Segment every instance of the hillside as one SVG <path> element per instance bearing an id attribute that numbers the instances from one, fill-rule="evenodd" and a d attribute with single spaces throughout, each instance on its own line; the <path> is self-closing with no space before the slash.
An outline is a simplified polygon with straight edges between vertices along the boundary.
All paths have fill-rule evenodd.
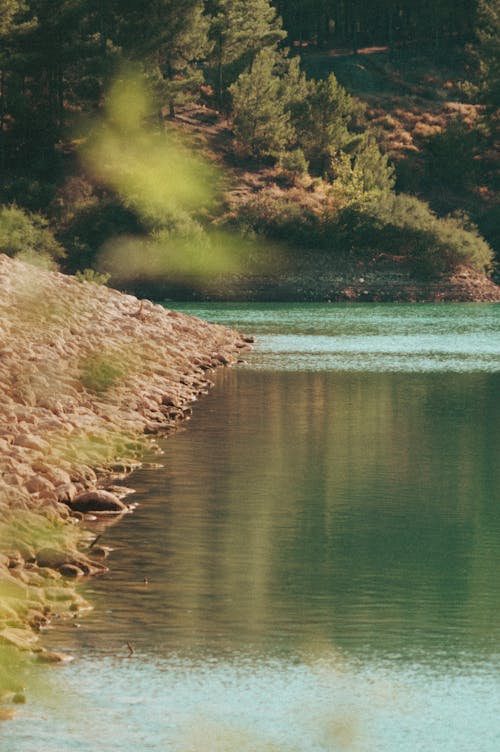
<path id="1" fill-rule="evenodd" d="M 40 11 L 38 4 L 10 2 L 0 32 L 5 47 L 0 92 L 0 250 L 11 256 L 45 262 L 95 281 L 110 278 L 113 286 L 162 297 L 169 295 L 221 297 L 264 296 L 304 299 L 496 299 L 497 289 L 486 279 L 497 272 L 499 247 L 497 67 L 498 19 L 491 0 L 479 0 L 451 15 L 451 4 L 417 10 L 405 3 L 313 2 L 306 6 L 269 0 L 161 3 L 153 15 L 147 3 L 132 12 L 118 2 L 104 16 L 86 1 L 53 14 Z M 181 130 L 210 157 L 204 162 L 174 133 Z M 223 174 L 215 177 L 214 162 Z"/>
<path id="2" fill-rule="evenodd" d="M 396 169 L 398 190 L 409 190 L 413 188 L 439 214 L 466 209 L 480 220 L 495 213 L 499 197 L 492 191 L 478 185 L 467 191 L 451 180 L 425 180 L 429 140 L 453 126 L 459 117 L 466 127 L 475 127 L 484 111 L 481 106 L 461 101 L 460 77 L 466 74 L 461 66 L 438 66 L 422 58 L 395 63 L 385 48 L 370 48 L 356 53 L 341 51 L 326 54 L 313 51 L 304 55 L 304 65 L 312 74 L 324 76 L 334 72 L 340 82 L 366 105 L 368 118 Z M 225 275 L 194 291 L 186 284 L 145 287 L 150 293 L 162 296 L 162 291 L 172 296 L 245 299 L 399 301 L 500 301 L 500 287 L 482 273 L 462 264 L 452 273 L 429 279 L 416 275 L 403 254 L 383 249 L 371 254 L 331 253 L 308 247 L 306 230 L 301 237 L 298 250 L 289 247 L 298 244 L 292 234 L 281 236 L 277 262 L 260 264 L 262 271 L 249 269 L 235 276 Z M 296 216 L 308 214 L 321 215 L 329 204 L 330 185 L 322 180 L 296 174 L 241 153 L 230 122 L 208 105 L 180 107 L 172 124 L 185 133 L 212 160 L 222 166 L 225 175 L 222 223 L 239 226 L 249 207 L 256 207 L 265 225 L 267 208 L 274 203 L 295 207 Z M 485 181 L 491 180 L 489 154 L 474 158 L 481 161 Z"/>

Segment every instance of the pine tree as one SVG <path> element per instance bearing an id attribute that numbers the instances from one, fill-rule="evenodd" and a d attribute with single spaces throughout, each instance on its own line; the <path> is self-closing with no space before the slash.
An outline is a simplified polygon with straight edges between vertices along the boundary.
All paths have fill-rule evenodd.
<path id="1" fill-rule="evenodd" d="M 394 168 L 389 164 L 387 155 L 382 153 L 374 137 L 368 131 L 360 137 L 353 139 L 351 151 L 341 151 L 337 157 L 332 160 L 331 170 L 334 186 L 338 187 L 344 195 L 344 199 L 355 200 L 361 200 L 368 194 L 378 194 L 391 192 L 395 182 L 394 173 Z"/>
<path id="2" fill-rule="evenodd" d="M 255 155 L 264 155 L 276 153 L 284 149 L 293 138 L 294 132 L 290 120 L 290 112 L 288 106 L 288 98 L 284 79 L 277 70 L 277 55 L 275 50 L 267 48 L 259 52 L 249 69 L 241 74 L 236 81 L 229 89 L 233 101 L 234 123 L 235 134 L 239 141 Z"/>
<path id="3" fill-rule="evenodd" d="M 204 61 L 212 46 L 208 37 L 210 20 L 204 13 L 204 5 L 202 0 L 196 0 L 188 7 L 183 4 L 183 13 L 177 12 L 180 22 L 175 33 L 163 48 L 163 59 L 160 66 L 165 84 L 165 91 L 171 117 L 175 114 L 175 105 L 202 83 L 205 78 L 199 62 Z"/>
<path id="4" fill-rule="evenodd" d="M 330 74 L 328 78 L 317 81 L 309 81 L 309 92 L 302 108 L 298 108 L 295 118 L 295 123 L 299 143 L 313 170 L 320 175 L 328 176 L 331 160 L 342 150 L 348 147 L 353 137 L 349 130 L 349 126 L 353 119 L 356 109 L 353 99 L 338 82 L 334 74 Z"/>
<path id="5" fill-rule="evenodd" d="M 12 36 L 13 32 L 16 27 L 16 16 L 21 12 L 21 5 L 20 0 L 0 0 L 0 169 L 5 169 L 6 155 L 5 122 L 7 113 L 7 95 L 8 81 L 11 63 L 12 49 Z"/>
<path id="6" fill-rule="evenodd" d="M 209 53 L 211 46 L 208 37 L 210 22 L 209 18 L 204 12 L 204 0 L 146 0 L 140 4 L 129 0 L 120 0 L 119 7 L 116 12 L 116 22 L 118 29 L 116 40 L 126 57 L 139 61 L 156 81 L 159 95 L 167 102 L 171 116 L 175 115 L 175 106 L 183 100 L 187 94 L 192 93 L 203 80 L 201 64 Z"/>
<path id="7" fill-rule="evenodd" d="M 500 100 L 500 0 L 479 0 L 476 28 L 477 44 L 474 48 L 475 57 L 478 60 L 482 82 L 482 90 L 484 99 L 490 107 L 498 109 Z"/>
<path id="8" fill-rule="evenodd" d="M 213 5 L 213 18 L 211 26 L 210 36 L 213 41 L 213 50 L 211 58 L 212 70 L 212 78 L 218 101 L 222 105 L 225 91 L 252 62 L 261 50 L 274 46 L 285 38 L 286 34 L 281 27 L 281 20 L 268 0 L 217 0 Z"/>

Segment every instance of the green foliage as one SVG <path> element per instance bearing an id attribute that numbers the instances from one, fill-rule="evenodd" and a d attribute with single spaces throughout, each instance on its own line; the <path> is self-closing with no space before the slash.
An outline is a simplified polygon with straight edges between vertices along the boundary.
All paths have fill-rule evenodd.
<path id="1" fill-rule="evenodd" d="M 459 118 L 455 118 L 449 124 L 446 129 L 428 138 L 425 145 L 425 151 L 427 160 L 427 172 L 430 180 L 448 185 L 454 190 L 470 190 L 477 181 L 479 165 L 476 159 L 479 137 L 477 130 L 471 128 Z"/>
<path id="2" fill-rule="evenodd" d="M 452 216 L 441 219 L 436 216 L 425 202 L 411 196 L 379 192 L 363 196 L 363 201 L 354 201 L 339 208 L 332 204 L 321 212 L 289 200 L 266 196 L 247 203 L 240 211 L 239 218 L 240 226 L 246 233 L 253 232 L 275 240 L 285 242 L 303 254 L 315 250 L 361 258 L 389 253 L 401 257 L 416 275 L 428 278 L 450 273 L 463 264 L 482 272 L 490 270 L 493 255 L 489 246 L 466 217 Z"/>
<path id="3" fill-rule="evenodd" d="M 5 176 L 0 176 L 0 204 L 14 204 L 30 212 L 45 214 L 55 197 L 57 186 L 55 182 L 57 176 L 53 174 L 46 178 L 41 178 L 34 174 L 30 176 L 26 174 L 20 174 L 14 171 L 10 173 L 6 172 Z"/>
<path id="4" fill-rule="evenodd" d="M 91 268 L 86 268 L 82 271 L 77 271 L 74 275 L 78 281 L 90 283 L 100 285 L 106 285 L 109 280 L 111 275 L 107 273 L 99 272 Z"/>
<path id="5" fill-rule="evenodd" d="M 331 175 L 332 169 L 332 160 L 342 151 L 347 149 L 351 144 L 353 136 L 349 130 L 349 126 L 353 120 L 356 109 L 356 105 L 353 99 L 338 82 L 334 75 L 330 74 L 327 79 L 316 81 L 309 81 L 309 92 L 303 103 L 302 108 L 298 107 L 294 121 L 299 143 L 314 173 L 324 176 Z"/>
<path id="6" fill-rule="evenodd" d="M 331 158 L 330 169 L 332 180 L 331 194 L 338 205 L 347 205 L 353 202 L 361 203 L 371 199 L 374 194 L 390 192 L 394 186 L 394 168 L 389 164 L 387 155 L 383 154 L 375 140 L 368 132 L 358 139 L 354 150 L 349 153 L 341 150 L 336 156 Z"/>
<path id="7" fill-rule="evenodd" d="M 287 151 L 280 155 L 279 163 L 282 170 L 293 175 L 304 176 L 307 172 L 309 166 L 302 149 L 298 148 L 291 151 Z"/>
<path id="8" fill-rule="evenodd" d="M 234 115 L 234 129 L 236 137 L 253 154 L 259 156 L 276 153 L 285 149 L 292 139 L 294 132 L 290 122 L 290 114 L 287 108 L 287 94 L 283 79 L 276 71 L 276 52 L 272 49 L 266 48 L 258 53 L 250 69 L 240 75 L 238 79 L 229 89 L 232 96 Z"/>
<path id="9" fill-rule="evenodd" d="M 187 0 L 181 3 L 174 0 L 146 0 L 131 7 L 125 15 L 118 10 L 119 28 L 117 39 L 131 59 L 141 62 L 154 84 L 158 101 L 167 104 L 170 116 L 174 116 L 176 106 L 195 93 L 205 78 L 200 64 L 210 52 L 212 45 L 208 37 L 210 19 L 204 12 L 204 4 L 202 0 Z"/>
<path id="10" fill-rule="evenodd" d="M 307 41 L 321 48 L 347 47 L 353 49 L 375 44 L 394 46 L 398 51 L 405 45 L 431 49 L 435 54 L 441 50 L 447 52 L 458 44 L 469 41 L 477 5 L 476 0 L 458 3 L 451 0 L 436 0 L 426 3 L 416 3 L 388 0 L 313 0 L 275 0 L 275 4 L 284 21 L 284 25 L 291 39 Z"/>
<path id="11" fill-rule="evenodd" d="M 93 353 L 82 361 L 80 369 L 80 381 L 86 389 L 97 394 L 102 394 L 106 392 L 121 381 L 126 374 L 128 370 L 125 364 L 117 353 Z"/>
<path id="12" fill-rule="evenodd" d="M 491 249 L 475 228 L 466 218 L 457 215 L 439 219 L 426 203 L 414 197 L 403 194 L 384 194 L 370 204 L 361 206 L 353 204 L 340 211 L 338 222 L 345 243 L 352 253 L 367 253 L 386 252 L 404 257 L 416 274 L 425 277 L 433 277 L 452 272 L 462 263 L 482 272 L 490 270 L 493 257 Z"/>
<path id="13" fill-rule="evenodd" d="M 394 173 L 394 169 L 389 163 L 387 155 L 382 152 L 375 139 L 368 131 L 363 136 L 355 150 L 352 166 L 354 175 L 359 177 L 362 185 L 363 191 L 368 193 L 376 191 L 384 193 L 390 191 L 394 186 L 395 180 Z"/>
<path id="14" fill-rule="evenodd" d="M 91 196 L 85 201 L 79 201 L 67 204 L 60 216 L 60 229 L 59 236 L 67 250 L 68 258 L 65 267 L 70 271 L 74 272 L 80 269 L 94 266 L 100 248 L 114 237 L 136 235 L 144 232 L 144 226 L 133 210 L 125 206 L 119 198 L 108 195 Z"/>
<path id="15" fill-rule="evenodd" d="M 246 235 L 263 236 L 271 240 L 286 243 L 290 247 L 299 249 L 304 252 L 311 248 L 326 248 L 327 241 L 321 216 L 310 207 L 302 205 L 296 201 L 288 198 L 282 198 L 261 194 L 260 196 L 247 202 L 240 207 L 235 225 Z"/>
<path id="16" fill-rule="evenodd" d="M 482 92 L 484 101 L 494 109 L 498 109 L 500 100 L 500 0 L 479 0 L 476 21 L 476 43 L 473 47 L 473 52 L 479 66 L 480 71 Z"/>
<path id="17" fill-rule="evenodd" d="M 258 53 L 252 63 L 229 88 L 233 104 L 235 135 L 241 144 L 256 156 L 275 155 L 287 148 L 296 138 L 296 131 L 292 124 L 292 112 L 304 99 L 307 93 L 307 85 L 305 77 L 300 69 L 299 60 L 268 46 Z"/>
<path id="18" fill-rule="evenodd" d="M 257 54 L 265 48 L 272 48 L 287 36 L 281 27 L 281 20 L 277 17 L 275 9 L 268 0 L 214 0 L 210 35 L 213 45 L 211 59 L 211 77 L 220 105 L 222 105 L 225 90 L 234 82 L 247 66 L 251 65 Z"/>
<path id="19" fill-rule="evenodd" d="M 364 44 L 410 42 L 426 36 L 435 48 L 443 41 L 465 45 L 474 29 L 479 84 L 489 118 L 474 132 L 458 121 L 428 141 L 422 183 L 414 186 L 427 191 L 437 185 L 441 194 L 464 191 L 478 203 L 495 191 L 498 171 L 494 156 L 500 119 L 493 114 L 499 100 L 499 0 L 476 0 L 459 8 L 448 0 L 413 7 L 384 1 L 340 3 L 336 0 L 184 0 L 153 0 L 97 3 L 86 0 L 0 0 L 0 199 L 14 215 L 0 215 L 0 243 L 6 252 L 38 262 L 62 257 L 61 241 L 69 250 L 68 270 L 94 268 L 99 247 L 120 237 L 139 239 L 145 253 L 155 248 L 176 267 L 189 256 L 188 245 L 202 255 L 213 241 L 198 220 L 213 210 L 214 175 L 201 160 L 194 159 L 169 131 L 162 132 L 164 113 L 175 114 L 177 105 L 197 96 L 202 81 L 212 83 L 220 108 L 233 119 L 235 136 L 248 155 L 278 159 L 282 183 L 308 171 L 331 184 L 327 210 L 313 210 L 306 206 L 274 205 L 266 232 L 327 248 L 331 231 L 339 248 L 366 240 L 366 248 L 404 229 L 411 261 L 435 270 L 455 264 L 454 258 L 469 258 L 480 268 L 488 252 L 476 254 L 481 238 L 467 243 L 474 231 L 450 219 L 439 222 L 432 212 L 393 206 L 395 217 L 386 217 L 383 205 L 392 202 L 393 170 L 364 121 L 359 103 L 333 77 L 309 82 L 301 71 L 299 58 L 280 48 L 286 36 L 279 14 L 284 14 L 292 40 L 318 45 L 345 42 L 356 49 Z M 101 109 L 107 114 L 100 122 L 92 116 L 91 138 L 81 140 L 92 191 L 65 204 L 56 186 L 74 168 L 70 154 L 78 138 L 70 126 L 78 116 Z M 123 60 L 133 60 L 140 73 L 140 86 L 123 73 Z M 51 216 L 58 225 L 56 241 L 42 215 L 24 213 L 16 206 Z M 443 211 L 454 205 L 435 194 L 434 198 Z M 155 97 L 149 101 L 141 87 L 147 80 Z M 422 250 L 430 236 L 436 254 Z M 105 95 L 107 85 L 119 70 L 114 87 Z M 489 238 L 497 237 L 488 216 Z M 477 219 L 483 211 L 470 202 Z M 355 227 L 346 226 L 350 216 Z"/>
<path id="20" fill-rule="evenodd" d="M 65 253 L 61 245 L 57 242 L 49 228 L 47 220 L 39 214 L 31 213 L 24 211 L 15 205 L 0 206 L 0 252 L 12 257 L 16 256 L 29 263 L 40 264 L 45 267 L 56 268 L 56 261 L 64 257 Z"/>
<path id="21" fill-rule="evenodd" d="M 0 37 L 1 37 L 11 31 L 13 26 L 15 17 L 21 10 L 21 4 L 20 0 L 0 0 Z"/>

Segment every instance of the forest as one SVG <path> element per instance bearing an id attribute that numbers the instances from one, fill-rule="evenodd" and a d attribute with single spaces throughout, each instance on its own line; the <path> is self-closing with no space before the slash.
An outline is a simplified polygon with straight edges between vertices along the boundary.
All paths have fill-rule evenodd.
<path id="1" fill-rule="evenodd" d="M 285 243 L 304 254 L 310 249 L 339 257 L 384 253 L 404 258 L 415 275 L 427 278 L 446 274 L 465 263 L 483 273 L 495 274 L 499 248 L 498 161 L 500 0 L 436 0 L 417 4 L 399 0 L 147 0 L 139 4 L 130 0 L 0 0 L 0 251 L 43 260 L 97 281 L 99 249 L 111 239 L 124 237 L 171 242 L 182 236 L 182 247 L 210 245 L 213 222 L 249 239 Z M 230 211 L 207 201 L 168 203 L 146 213 L 99 170 L 91 170 L 82 155 L 105 112 L 112 87 L 121 80 L 125 106 L 120 126 L 126 151 L 128 110 L 135 108 L 137 77 L 148 92 L 149 104 L 140 115 L 144 126 L 161 137 L 175 128 L 179 113 L 193 104 L 223 120 L 231 134 L 229 162 L 255 171 L 272 169 L 277 180 L 296 189 L 277 198 L 262 192 Z M 460 103 L 456 114 L 403 154 L 392 152 L 373 114 L 373 106 L 341 82 L 329 62 L 338 58 L 356 62 L 378 52 L 383 57 L 386 74 L 437 64 L 454 74 L 454 99 Z M 306 207 L 296 196 L 314 191 L 322 197 Z M 432 78 L 428 76 L 429 99 L 437 99 Z"/>

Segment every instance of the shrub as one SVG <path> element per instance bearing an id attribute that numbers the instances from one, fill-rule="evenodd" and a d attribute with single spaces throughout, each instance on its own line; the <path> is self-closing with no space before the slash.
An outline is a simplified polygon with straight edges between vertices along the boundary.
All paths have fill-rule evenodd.
<path id="1" fill-rule="evenodd" d="M 478 175 L 478 163 L 475 158 L 478 147 L 479 135 L 477 129 L 472 129 L 459 118 L 455 118 L 449 124 L 446 129 L 428 138 L 426 143 L 427 169 L 430 180 L 439 182 L 451 186 L 456 190 L 469 190 L 475 185 Z"/>
<path id="2" fill-rule="evenodd" d="M 124 362 L 121 362 L 118 356 L 108 353 L 96 353 L 83 360 L 80 369 L 80 380 L 84 387 L 93 393 L 100 394 L 104 393 L 119 382 L 126 374 L 128 370 Z"/>
<path id="3" fill-rule="evenodd" d="M 305 248 L 322 247 L 322 231 L 320 218 L 311 208 L 303 206 L 296 201 L 284 198 L 277 198 L 264 195 L 248 202 L 239 209 L 237 220 L 237 225 L 247 234 L 262 235 L 272 240 L 286 243 L 293 246 Z"/>
<path id="4" fill-rule="evenodd" d="M 302 176 L 306 174 L 308 170 L 308 163 L 301 148 L 294 149 L 296 150 L 283 152 L 280 157 L 280 165 L 283 170 L 294 175 Z"/>
<path id="5" fill-rule="evenodd" d="M 44 265 L 55 267 L 56 260 L 62 259 L 65 255 L 64 249 L 58 242 L 48 227 L 48 221 L 39 214 L 26 212 L 13 204 L 0 207 L 0 251 L 11 257 L 18 256 L 31 263 L 40 262 Z"/>
<path id="6" fill-rule="evenodd" d="M 439 219 L 424 201 L 407 195 L 385 194 L 370 204 L 361 206 L 352 204 L 339 214 L 338 228 L 352 251 L 370 253 L 383 251 L 404 256 L 416 274 L 426 277 L 432 277 L 451 272 L 463 263 L 481 272 L 489 271 L 493 260 L 493 252 L 487 243 L 465 216 L 450 216 Z"/>
<path id="7" fill-rule="evenodd" d="M 77 271 L 74 275 L 78 281 L 91 283 L 101 285 L 106 285 L 109 280 L 111 275 L 107 273 L 97 271 L 91 268 L 86 268 L 82 271 Z"/>
<path id="8" fill-rule="evenodd" d="M 340 209 L 327 204 L 322 213 L 289 200 L 265 197 L 249 202 L 240 209 L 238 220 L 241 229 L 282 242 L 304 253 L 314 249 L 357 257 L 370 256 L 386 253 L 402 256 L 416 275 L 429 278 L 452 272 L 460 265 L 467 265 L 481 272 L 490 271 L 493 258 L 492 250 L 466 216 L 450 216 L 439 219 L 424 201 L 404 194 L 378 193 L 352 202 Z"/>
<path id="9" fill-rule="evenodd" d="M 68 251 L 68 260 L 65 265 L 68 271 L 73 272 L 79 269 L 94 267 L 99 249 L 110 239 L 126 235 L 134 236 L 143 233 L 144 228 L 134 211 L 126 207 L 117 199 L 106 195 L 99 199 L 94 199 L 80 204 L 63 219 L 63 225 L 60 235 L 63 242 Z"/>

